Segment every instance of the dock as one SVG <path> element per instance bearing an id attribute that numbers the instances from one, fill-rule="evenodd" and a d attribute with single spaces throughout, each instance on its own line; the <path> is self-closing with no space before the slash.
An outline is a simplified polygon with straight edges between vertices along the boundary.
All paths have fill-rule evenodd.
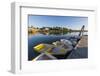
<path id="1" fill-rule="evenodd" d="M 77 59 L 84 58 L 88 58 L 88 36 L 82 36 L 78 43 L 74 49 L 67 58 L 68 59 Z"/>
<path id="2" fill-rule="evenodd" d="M 75 48 L 79 48 L 88 47 L 88 36 L 82 36 L 80 40 L 76 46 Z"/>

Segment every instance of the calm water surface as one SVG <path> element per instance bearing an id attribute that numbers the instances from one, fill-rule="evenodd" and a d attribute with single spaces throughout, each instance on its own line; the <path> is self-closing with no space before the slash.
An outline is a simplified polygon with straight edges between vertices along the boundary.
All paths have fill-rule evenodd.
<path id="1" fill-rule="evenodd" d="M 80 32 L 74 32 L 72 33 L 68 33 L 64 35 L 45 35 L 41 34 L 31 35 L 28 36 L 28 60 L 32 60 L 34 58 L 38 55 L 40 54 L 36 52 L 35 51 L 33 48 L 33 47 L 41 43 L 46 43 L 50 44 L 56 41 L 59 41 L 61 39 L 70 39 L 70 37 L 75 36 L 77 37 L 79 33 Z M 88 34 L 86 33 L 85 33 L 86 35 Z"/>

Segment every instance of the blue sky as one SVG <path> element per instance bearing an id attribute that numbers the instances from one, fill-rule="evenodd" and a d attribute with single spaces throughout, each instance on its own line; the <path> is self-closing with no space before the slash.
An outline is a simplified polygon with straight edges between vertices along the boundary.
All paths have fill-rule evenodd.
<path id="1" fill-rule="evenodd" d="M 39 27 L 53 27 L 57 26 L 62 27 L 66 27 L 72 29 L 79 29 L 83 26 L 81 25 L 85 25 L 85 27 L 86 31 L 88 28 L 87 29 L 88 23 L 88 17 L 84 17 L 74 16 L 49 16 L 35 15 L 29 15 L 28 18 L 29 19 L 28 22 L 28 26 Z"/>

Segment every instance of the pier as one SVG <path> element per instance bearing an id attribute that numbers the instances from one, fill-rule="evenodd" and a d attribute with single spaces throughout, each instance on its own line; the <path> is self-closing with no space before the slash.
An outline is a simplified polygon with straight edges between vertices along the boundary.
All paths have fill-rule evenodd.
<path id="1" fill-rule="evenodd" d="M 68 59 L 77 59 L 84 58 L 88 58 L 88 36 L 82 36 L 75 48 L 70 54 L 67 58 Z"/>
<path id="2" fill-rule="evenodd" d="M 80 40 L 76 46 L 75 48 L 77 49 L 78 48 L 88 47 L 88 36 L 82 36 Z"/>

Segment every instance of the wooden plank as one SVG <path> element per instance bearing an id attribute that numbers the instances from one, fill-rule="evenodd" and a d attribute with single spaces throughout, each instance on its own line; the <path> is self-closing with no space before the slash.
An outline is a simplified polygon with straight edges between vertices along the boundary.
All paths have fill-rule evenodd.
<path id="1" fill-rule="evenodd" d="M 82 37 L 76 46 L 75 49 L 78 48 L 84 47 L 88 47 L 88 36 L 82 36 Z"/>

